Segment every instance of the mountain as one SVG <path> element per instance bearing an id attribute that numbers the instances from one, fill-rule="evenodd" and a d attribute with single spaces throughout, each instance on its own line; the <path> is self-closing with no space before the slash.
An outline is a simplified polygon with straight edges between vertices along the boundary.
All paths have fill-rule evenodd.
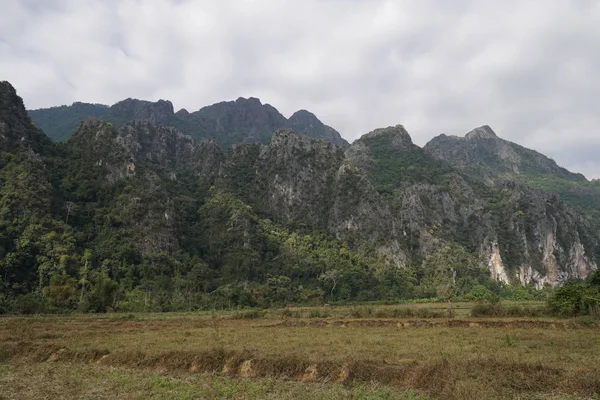
<path id="1" fill-rule="evenodd" d="M 425 151 L 438 159 L 442 160 L 462 172 L 489 185 L 504 181 L 516 181 L 532 188 L 559 194 L 563 200 L 589 217 L 600 231 L 600 188 L 596 183 L 590 182 L 581 174 L 573 173 L 557 165 L 555 161 L 535 151 L 499 138 L 489 126 L 483 126 L 468 133 L 463 137 L 440 135 L 434 138 L 424 146 Z"/>
<path id="2" fill-rule="evenodd" d="M 108 106 L 100 104 L 95 104 L 76 102 L 69 106 L 65 105 L 43 109 L 31 110 L 27 111 L 29 116 L 39 128 L 43 130 L 51 139 L 58 141 L 66 141 L 77 128 L 78 125 L 84 120 L 91 117 L 101 119 L 105 118 L 109 110 Z"/>
<path id="3" fill-rule="evenodd" d="M 46 153 L 51 146 L 51 142 L 42 131 L 36 128 L 31 122 L 25 110 L 22 99 L 18 96 L 14 88 L 7 81 L 0 81 L 0 151 L 31 151 L 39 153 Z"/>
<path id="4" fill-rule="evenodd" d="M 18 95 L 7 82 L 0 91 L 0 127 L 2 148 L 0 166 L 0 311 L 34 312 L 79 309 L 83 311 L 188 310 L 203 308 L 339 301 L 374 300 L 438 296 L 439 277 L 451 274 L 457 297 L 467 295 L 475 286 L 483 285 L 496 295 L 511 290 L 509 285 L 525 284 L 537 288 L 560 285 L 570 279 L 584 279 L 597 268 L 600 251 L 598 232 L 585 217 L 553 193 L 534 189 L 515 181 L 486 184 L 415 145 L 402 125 L 371 131 L 346 148 L 282 127 L 265 144 L 241 141 L 224 149 L 213 140 L 198 141 L 167 122 L 175 115 L 169 102 L 147 103 L 127 100 L 106 114 L 133 119 L 120 125 L 97 119 L 85 119 L 65 144 L 54 144 L 31 122 Z M 259 137 L 261 130 L 291 121 L 296 128 L 319 125 L 305 111 L 288 120 L 253 98 L 211 107 L 199 114 L 178 112 L 178 119 L 202 118 L 227 132 L 238 126 L 244 137 Z"/>
<path id="5" fill-rule="evenodd" d="M 406 130 L 401 125 L 371 132 L 358 140 L 346 151 L 347 156 L 366 171 L 377 189 L 387 197 L 397 230 L 401 229 L 408 246 L 420 249 L 415 255 L 425 257 L 443 242 L 454 242 L 478 254 L 496 279 L 506 282 L 534 283 L 538 287 L 548 284 L 555 285 L 575 277 L 583 278 L 595 269 L 598 256 L 598 232 L 588 221 L 553 194 L 531 189 L 518 183 L 508 183 L 491 187 L 460 173 L 454 168 L 413 144 Z"/>
<path id="6" fill-rule="evenodd" d="M 97 104 L 75 103 L 73 105 L 34 110 L 28 112 L 32 120 L 52 138 L 59 141 L 66 141 L 84 119 L 91 117 L 104 120 L 120 127 L 130 121 L 147 121 L 152 123 L 172 126 L 198 140 L 215 140 L 224 150 L 236 143 L 267 143 L 276 130 L 288 127 L 308 136 L 323 139 L 343 147 L 349 145 L 338 132 L 319 121 L 315 115 L 305 110 L 298 111 L 288 120 L 269 104 L 262 104 L 258 98 L 240 98 L 235 101 L 223 102 L 204 107 L 197 111 L 191 113 L 184 109 L 175 113 L 171 102 L 164 100 L 152 102 L 128 98 L 109 107 Z"/>
<path id="7" fill-rule="evenodd" d="M 304 110 L 299 110 L 292 115 L 288 120 L 285 126 L 297 133 L 316 138 L 320 138 L 342 147 L 348 146 L 348 144 L 335 129 L 323 124 L 315 115 L 308 111 Z"/>
<path id="8" fill-rule="evenodd" d="M 128 98 L 128 99 L 119 102 L 110 107 L 107 114 L 104 118 L 119 127 L 130 121 L 147 121 L 156 124 L 169 124 L 175 118 L 173 106 L 170 101 L 160 100 L 156 102 L 151 102 Z"/>

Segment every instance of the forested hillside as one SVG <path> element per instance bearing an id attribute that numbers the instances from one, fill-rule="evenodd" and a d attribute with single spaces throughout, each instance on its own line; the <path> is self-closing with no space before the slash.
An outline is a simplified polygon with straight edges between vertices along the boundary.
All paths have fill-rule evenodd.
<path id="1" fill-rule="evenodd" d="M 219 104 L 198 113 L 204 130 L 222 141 L 197 140 L 172 121 L 173 109 L 169 102 L 145 103 L 130 99 L 110 108 L 102 119 L 85 119 L 65 143 L 53 143 L 29 118 L 21 100 L 8 82 L 0 83 L 0 312 L 143 310 L 191 310 L 201 308 L 400 299 L 458 296 L 469 297 L 483 288 L 490 293 L 528 292 L 517 285 L 538 289 L 588 277 L 600 258 L 598 229 L 583 215 L 555 194 L 530 188 L 516 181 L 487 185 L 413 144 L 403 126 L 380 129 L 365 135 L 349 147 L 334 145 L 337 136 L 308 112 L 298 112 L 288 121 L 255 99 Z M 178 120 L 197 118 L 178 111 Z M 206 121 L 220 121 L 217 128 Z"/>

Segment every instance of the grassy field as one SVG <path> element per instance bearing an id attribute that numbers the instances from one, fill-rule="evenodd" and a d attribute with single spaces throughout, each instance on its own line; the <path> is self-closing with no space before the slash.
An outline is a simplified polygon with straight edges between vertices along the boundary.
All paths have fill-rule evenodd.
<path id="1" fill-rule="evenodd" d="M 422 399 L 426 398 L 457 399 L 511 398 L 528 399 L 587 399 L 600 398 L 600 325 L 597 321 L 542 318 L 472 318 L 469 311 L 472 304 L 456 304 L 456 319 L 445 319 L 445 306 L 438 304 L 305 308 L 262 311 L 210 312 L 187 314 L 121 314 L 21 317 L 0 318 L 0 399 L 35 399 L 58 398 L 89 399 L 117 398 L 338 399 Z"/>

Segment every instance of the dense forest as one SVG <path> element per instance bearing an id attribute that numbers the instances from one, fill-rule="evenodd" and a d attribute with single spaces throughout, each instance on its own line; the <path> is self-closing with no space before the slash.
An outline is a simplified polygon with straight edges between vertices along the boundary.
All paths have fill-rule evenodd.
<path id="1" fill-rule="evenodd" d="M 372 132 L 348 147 L 323 124 L 308 136 L 283 129 L 256 142 L 236 143 L 196 140 L 177 127 L 146 118 L 107 122 L 93 118 L 83 120 L 66 142 L 53 142 L 31 120 L 12 85 L 0 83 L 0 313 L 140 311 L 162 311 L 343 302 L 460 298 L 474 300 L 495 295 L 519 299 L 544 296 L 543 288 L 590 277 L 600 256 L 597 225 L 556 196 L 513 181 L 488 186 L 414 145 L 402 126 Z M 301 113 L 286 123 L 303 133 L 303 119 L 315 116 Z M 70 126 L 74 120 L 69 115 L 57 126 Z M 553 239 L 549 249 L 540 244 L 550 235 Z"/>

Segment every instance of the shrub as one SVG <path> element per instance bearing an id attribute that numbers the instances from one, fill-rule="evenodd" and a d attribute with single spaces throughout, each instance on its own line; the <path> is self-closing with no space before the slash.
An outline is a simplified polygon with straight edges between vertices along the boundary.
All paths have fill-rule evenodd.
<path id="1" fill-rule="evenodd" d="M 564 316 L 569 316 L 588 315 L 591 313 L 595 313 L 600 301 L 598 298 L 598 291 L 591 287 L 586 287 L 582 285 L 573 283 L 566 283 L 565 285 L 555 290 L 548 301 L 548 307 L 556 314 Z"/>
<path id="2" fill-rule="evenodd" d="M 464 297 L 465 300 L 470 301 L 484 300 L 489 299 L 492 295 L 491 291 L 486 287 L 482 285 L 475 285 Z"/>

